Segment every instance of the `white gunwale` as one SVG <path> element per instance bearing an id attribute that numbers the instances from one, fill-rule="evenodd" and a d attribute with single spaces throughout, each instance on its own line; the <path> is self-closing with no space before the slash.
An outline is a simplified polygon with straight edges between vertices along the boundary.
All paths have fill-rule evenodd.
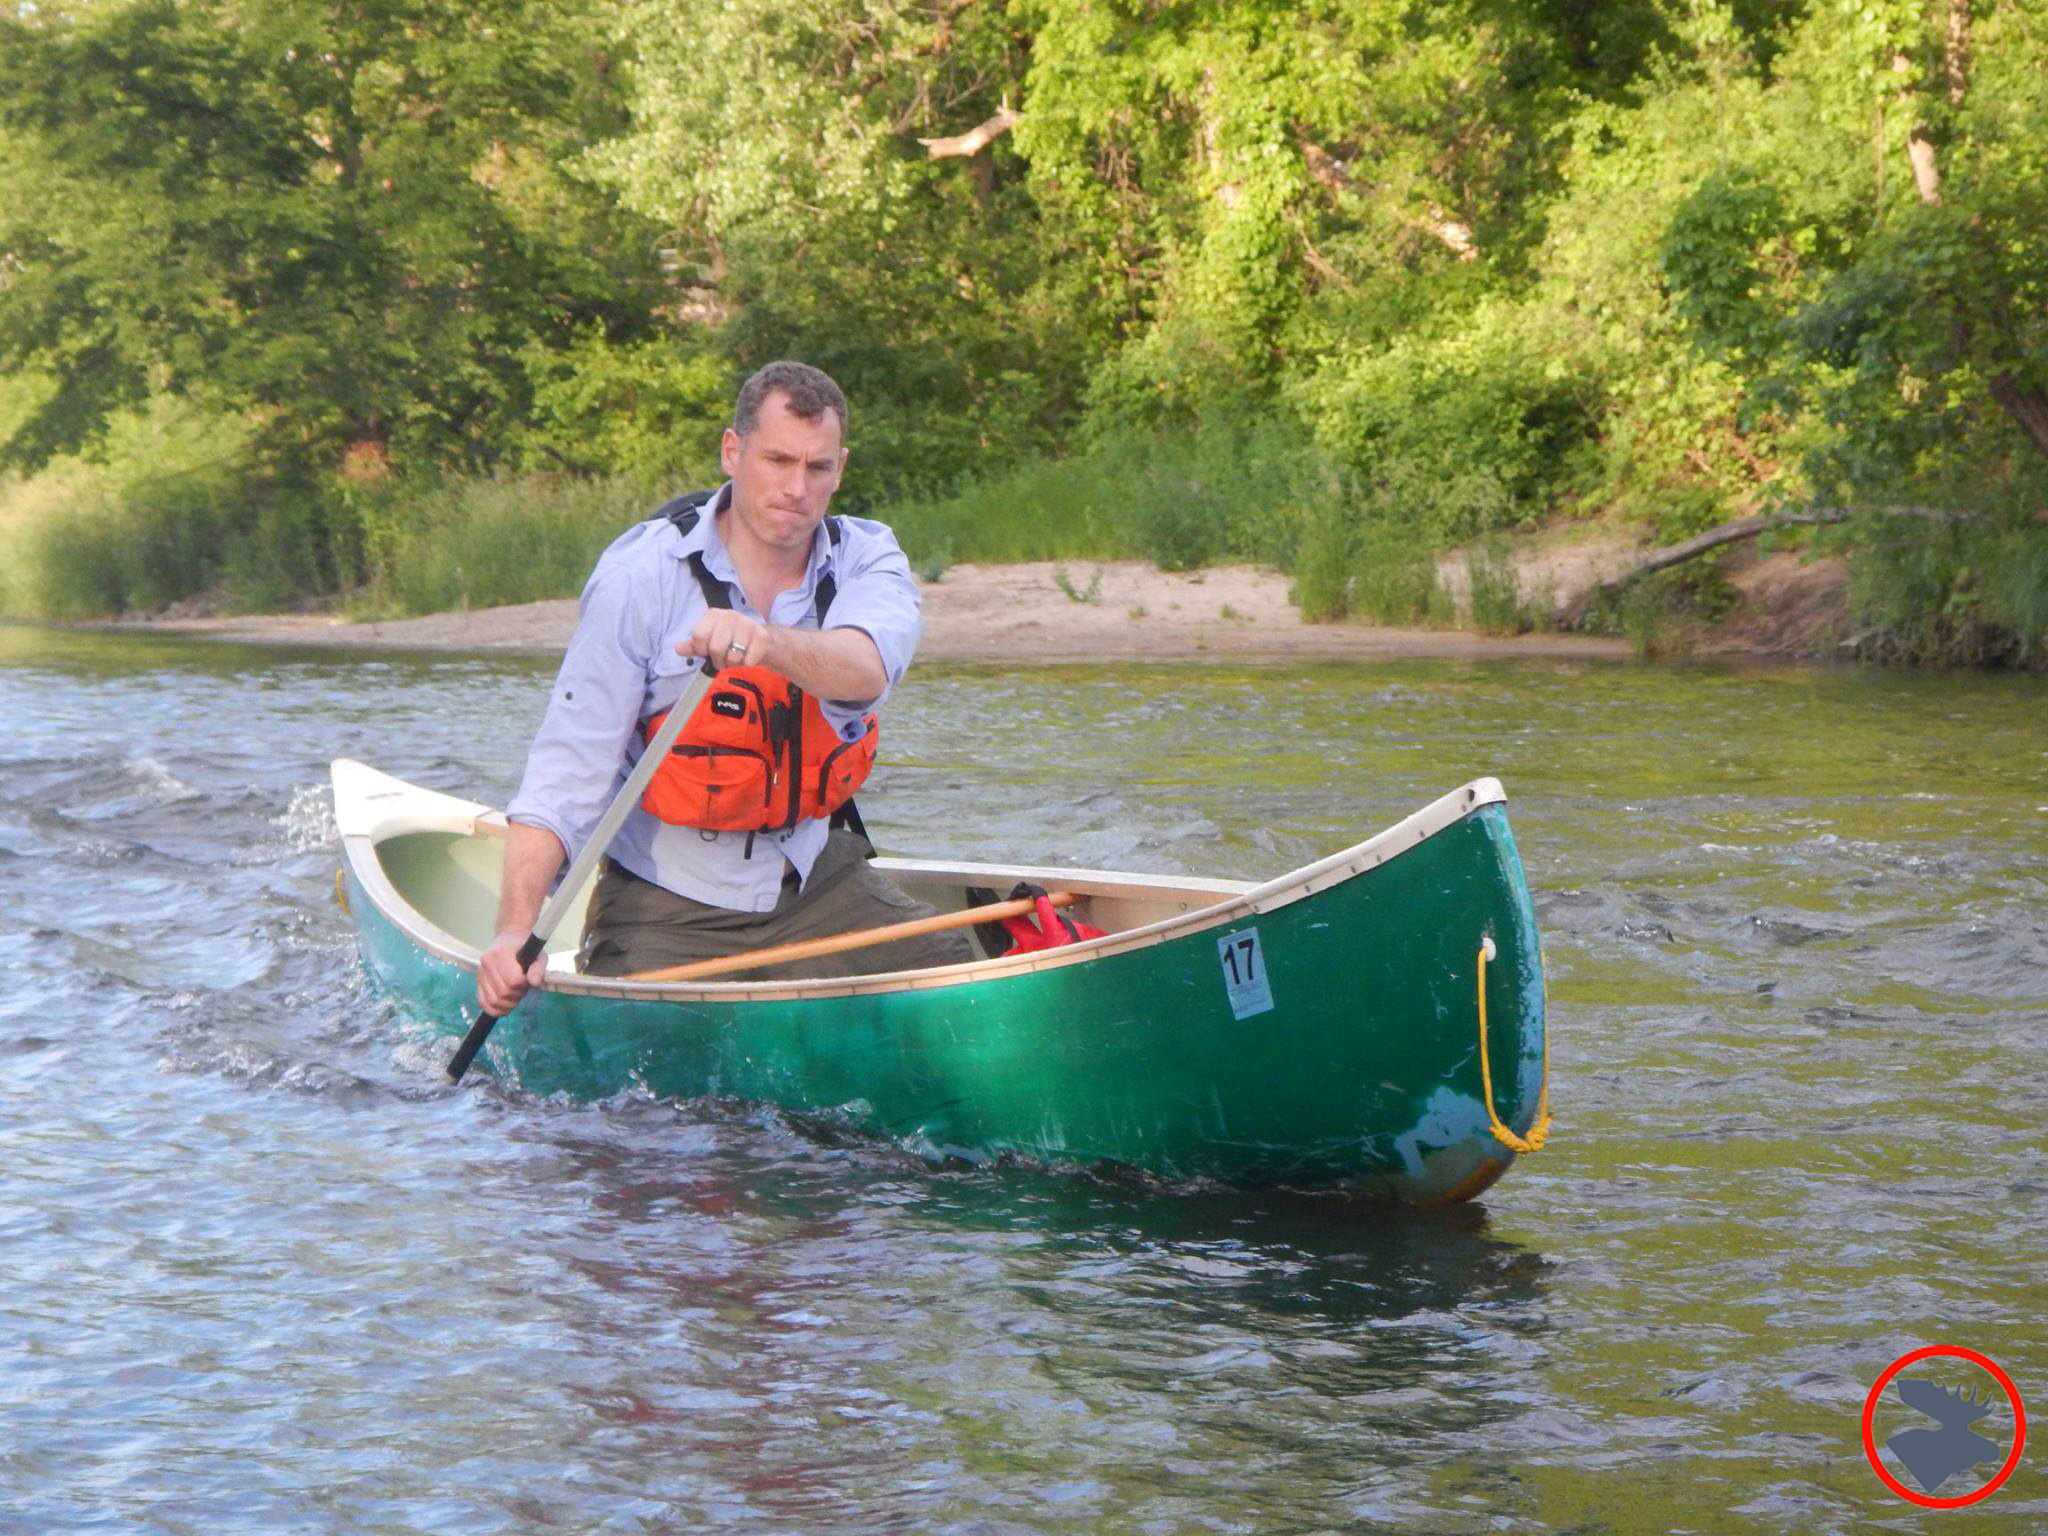
<path id="1" fill-rule="evenodd" d="M 980 959 L 947 967 L 846 978 L 781 981 L 636 982 L 550 969 L 544 989 L 569 994 L 671 1002 L 821 999 L 962 985 L 1079 964 L 1213 930 L 1290 905 L 1388 862 L 1485 805 L 1506 802 L 1500 781 L 1484 776 L 1453 790 L 1370 838 L 1262 884 L 1069 868 L 895 858 L 877 859 L 877 867 L 896 875 L 954 884 L 1010 885 L 1021 879 L 1083 895 L 1202 903 L 1183 913 L 1059 949 L 1004 959 Z M 503 814 L 479 803 L 411 784 L 350 758 L 332 763 L 336 823 L 350 871 L 378 910 L 423 951 L 473 972 L 480 953 L 415 910 L 391 884 L 375 851 L 379 841 L 406 833 L 437 832 L 463 837 L 503 837 L 506 825 Z"/>

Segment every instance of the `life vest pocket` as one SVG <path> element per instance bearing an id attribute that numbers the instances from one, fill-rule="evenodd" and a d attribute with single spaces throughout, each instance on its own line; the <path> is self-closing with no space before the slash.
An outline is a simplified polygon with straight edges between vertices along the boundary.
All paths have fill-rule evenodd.
<path id="1" fill-rule="evenodd" d="M 865 781 L 871 770 L 877 754 L 879 733 L 870 716 L 868 729 L 853 741 L 841 742 L 825 755 L 818 766 L 813 787 L 812 814 L 830 814 L 846 802 Z"/>
<path id="2" fill-rule="evenodd" d="M 719 675 L 696 704 L 684 733 L 683 742 L 697 745 L 762 750 L 772 738 L 770 724 L 774 711 L 759 681 L 729 672 Z M 657 729 L 663 714 L 650 722 L 650 734 Z"/>
<path id="3" fill-rule="evenodd" d="M 741 747 L 679 744 L 650 781 L 641 803 L 644 809 L 664 822 L 712 830 L 759 830 L 770 817 L 776 778 L 773 763 L 764 753 Z"/>

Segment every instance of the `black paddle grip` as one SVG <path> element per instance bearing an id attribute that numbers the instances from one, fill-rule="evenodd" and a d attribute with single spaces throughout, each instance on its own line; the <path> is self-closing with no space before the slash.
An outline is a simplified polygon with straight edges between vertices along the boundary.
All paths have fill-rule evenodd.
<path id="1" fill-rule="evenodd" d="M 500 1016 L 481 1011 L 447 1065 L 446 1073 L 450 1083 L 459 1083 L 488 1038 Z M 531 934 L 518 952 L 517 963 L 523 972 L 540 956 L 545 946 L 545 941 L 539 934 Z"/>

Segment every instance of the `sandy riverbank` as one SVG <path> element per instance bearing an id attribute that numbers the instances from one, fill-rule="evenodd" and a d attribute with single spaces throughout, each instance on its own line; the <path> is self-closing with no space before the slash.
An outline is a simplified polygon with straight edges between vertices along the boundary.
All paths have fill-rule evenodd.
<path id="1" fill-rule="evenodd" d="M 1485 658 L 1490 657 L 1622 658 L 1630 654 L 1627 642 L 1608 636 L 1542 633 L 1503 637 L 1453 630 L 1305 623 L 1288 599 L 1286 576 L 1270 569 L 1240 565 L 1169 574 L 1142 562 L 954 566 L 923 588 L 927 632 L 919 655 L 922 662 L 1064 662 L 1106 660 L 1303 660 L 1385 657 Z M 559 653 L 574 627 L 576 604 L 567 599 L 398 620 L 359 623 L 324 614 L 145 618 L 119 621 L 108 627 L 200 635 L 228 641 L 363 648 Z M 1788 555 L 1752 561 L 1734 576 L 1746 600 L 1736 614 L 1696 638 L 1695 650 L 1707 654 L 1819 654 L 1829 649 L 1838 623 L 1840 576 L 1826 561 L 1804 566 Z M 1581 550 L 1568 568 L 1553 563 L 1532 572 L 1550 592 L 1618 569 L 1612 558 L 1588 559 Z"/>
<path id="2" fill-rule="evenodd" d="M 1610 637 L 1552 634 L 1492 637 L 1452 630 L 1412 630 L 1348 624 L 1306 624 L 1288 600 L 1284 574 L 1243 565 L 1169 574 L 1141 562 L 952 566 L 940 581 L 922 585 L 926 628 L 920 662 L 1166 660 L 1207 657 L 1280 660 L 1383 656 L 1485 657 L 1490 656 L 1614 657 L 1627 655 L 1626 643 Z M 188 633 L 235 641 L 376 648 L 559 653 L 573 629 L 577 609 L 573 599 L 387 621 L 359 622 L 318 614 L 223 617 L 164 617 L 118 621 L 117 627 Z"/>

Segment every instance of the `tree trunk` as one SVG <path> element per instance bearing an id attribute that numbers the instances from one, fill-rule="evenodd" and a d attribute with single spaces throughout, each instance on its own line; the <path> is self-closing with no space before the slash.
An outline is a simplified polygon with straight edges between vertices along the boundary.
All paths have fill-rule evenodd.
<path id="1" fill-rule="evenodd" d="M 1987 390 L 1994 401 L 2014 419 L 2037 449 L 2048 456 L 2048 394 L 2010 372 L 2001 372 L 1987 377 Z M 1972 13 L 1970 0 L 1949 0 L 1945 60 L 1947 100 L 1951 109 L 1960 109 L 1967 95 Z M 1909 136 L 1907 149 L 1923 204 L 1941 203 L 1934 147 L 1917 125 Z M 1956 330 L 1959 348 L 1968 351 L 1974 328 L 1966 320 L 1958 320 Z M 1908 67 L 1904 55 L 1894 58 L 1895 70 Z"/>
<path id="2" fill-rule="evenodd" d="M 2009 373 L 1992 376 L 1986 385 L 1992 397 L 2021 427 L 2033 443 L 2044 455 L 2048 455 L 2048 397 L 2038 388 L 2029 385 Z"/>
<path id="3" fill-rule="evenodd" d="M 1920 201 L 1925 205 L 1938 206 L 1942 201 L 1934 146 L 1926 136 L 1923 128 L 1917 126 L 1910 132 L 1907 143 L 1907 151 Z"/>
<path id="4" fill-rule="evenodd" d="M 1970 46 L 1971 10 L 1969 0 L 1950 0 L 1946 51 L 1945 58 L 1949 106 L 1959 109 L 1966 94 Z"/>
<path id="5" fill-rule="evenodd" d="M 1720 547 L 1784 527 L 1842 522 L 1850 514 L 1842 508 L 1820 508 L 1806 513 L 1760 514 L 1733 521 L 1672 546 L 1657 550 L 1628 569 L 1607 580 L 1594 585 L 1564 607 L 1558 615 L 1561 626 L 1578 628 L 1599 600 L 1616 598 L 1623 589 L 1644 577 L 1691 560 Z"/>
<path id="6" fill-rule="evenodd" d="M 1722 546 L 1788 527 L 1839 524 L 1858 514 L 1948 522 L 1967 521 L 1968 514 L 1949 509 L 1920 505 L 1901 504 L 1870 507 L 1811 506 L 1806 511 L 1755 515 L 1728 523 L 1677 544 L 1656 550 L 1635 565 L 1609 579 L 1594 585 L 1558 612 L 1558 622 L 1564 627 L 1578 627 L 1599 600 L 1612 598 L 1638 579 L 1686 562 Z"/>
<path id="7" fill-rule="evenodd" d="M 1923 123 L 1919 119 L 1919 104 L 1910 92 L 1901 90 L 1900 102 L 1913 125 L 1908 131 L 1906 149 L 1919 199 L 1924 205 L 1940 205 L 1939 175 L 1934 146 Z M 1892 70 L 1903 77 L 1912 70 L 1912 61 L 1903 53 L 1895 53 L 1892 60 Z"/>

